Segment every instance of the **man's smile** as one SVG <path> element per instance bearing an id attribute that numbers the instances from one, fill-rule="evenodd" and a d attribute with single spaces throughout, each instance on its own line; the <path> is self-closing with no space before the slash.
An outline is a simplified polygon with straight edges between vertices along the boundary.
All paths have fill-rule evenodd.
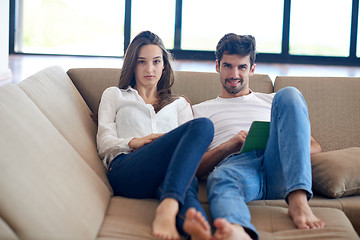
<path id="1" fill-rule="evenodd" d="M 244 81 L 243 79 L 239 78 L 234 78 L 236 79 L 232 78 L 229 78 L 225 79 L 225 82 L 229 83 L 231 87 L 232 86 L 235 86 L 239 84 L 240 83 L 241 85 Z"/>

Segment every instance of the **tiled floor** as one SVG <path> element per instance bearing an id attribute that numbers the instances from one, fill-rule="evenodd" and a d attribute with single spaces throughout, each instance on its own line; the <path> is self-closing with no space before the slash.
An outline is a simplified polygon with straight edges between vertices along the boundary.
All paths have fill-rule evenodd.
<path id="1" fill-rule="evenodd" d="M 58 65 L 64 69 L 65 71 L 71 68 L 121 68 L 122 64 L 122 58 L 98 57 L 59 56 L 37 55 L 29 55 L 13 54 L 9 56 L 9 67 L 12 72 L 12 81 L 16 83 L 37 72 L 47 67 L 54 65 Z M 332 76 L 355 77 L 360 77 L 360 67 L 349 66 L 336 66 L 314 65 L 284 64 L 268 63 L 257 63 L 255 73 L 268 74 L 273 81 L 276 76 Z M 202 61 L 176 60 L 174 63 L 174 70 L 183 71 L 211 72 L 215 72 L 215 63 L 211 61 Z"/>

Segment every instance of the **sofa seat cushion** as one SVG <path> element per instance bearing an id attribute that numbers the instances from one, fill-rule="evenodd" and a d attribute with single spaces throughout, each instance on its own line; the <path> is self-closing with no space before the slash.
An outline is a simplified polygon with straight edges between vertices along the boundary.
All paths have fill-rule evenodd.
<path id="1" fill-rule="evenodd" d="M 101 228 L 99 232 L 98 239 L 125 239 L 129 240 L 158 239 L 153 237 L 151 233 L 152 232 L 151 225 L 152 227 L 152 222 L 155 216 L 155 211 L 157 206 L 159 202 L 157 200 L 149 199 L 132 199 L 121 197 L 112 197 Z"/>
<path id="2" fill-rule="evenodd" d="M 327 239 L 331 238 L 336 239 L 357 239 L 357 235 L 349 220 L 348 220 L 343 212 L 337 209 L 329 208 L 313 208 L 314 213 L 321 218 L 325 220 L 327 225 L 324 229 L 304 230 L 300 230 L 296 228 L 292 221 L 287 215 L 287 208 L 272 206 L 250 205 L 249 207 L 253 223 L 259 232 L 261 239 Z M 131 240 L 150 239 L 157 239 L 151 236 L 151 226 L 155 213 L 156 208 L 158 204 L 158 200 L 138 200 L 120 197 L 113 197 L 111 201 L 98 237 L 98 239 L 127 239 Z M 207 213 L 209 205 L 205 204 L 204 208 Z"/>
<path id="3" fill-rule="evenodd" d="M 253 225 L 257 228 L 261 239 L 280 239 L 284 240 L 297 239 L 308 239 L 306 240 L 317 239 L 358 239 L 358 236 L 350 222 L 341 210 L 330 208 L 312 208 L 314 214 L 325 221 L 326 225 L 323 229 L 300 230 L 296 228 L 291 219 L 287 215 L 287 208 L 264 206 L 249 206 Z"/>
<path id="4" fill-rule="evenodd" d="M 0 167 L 0 181 L 1 185 L 0 204 L 0 214 L 2 218 L 20 239 L 95 239 L 101 224 L 110 198 L 110 194 L 106 186 L 72 146 L 52 124 L 34 103 L 17 85 L 9 84 L 0 88 L 0 150 L 1 154 Z"/>
<path id="5" fill-rule="evenodd" d="M 340 198 L 332 199 L 327 198 L 320 195 L 315 195 L 309 202 L 310 207 L 318 207 L 331 208 L 338 209 L 344 212 L 347 217 L 350 221 L 357 232 L 360 236 L 360 195 L 344 197 Z M 282 207 L 286 208 L 287 206 L 286 202 L 281 199 L 277 200 L 259 200 L 248 203 L 249 206 L 269 206 Z M 208 206 L 208 201 L 206 191 L 206 180 L 202 178 L 199 182 L 199 192 L 198 196 L 200 201 L 203 206 Z"/>
<path id="6" fill-rule="evenodd" d="M 360 194 L 360 147 L 354 147 L 345 149 L 319 153 L 313 155 L 311 160 L 312 164 L 313 186 L 313 190 L 328 197 L 333 198 L 342 197 L 352 195 Z"/>

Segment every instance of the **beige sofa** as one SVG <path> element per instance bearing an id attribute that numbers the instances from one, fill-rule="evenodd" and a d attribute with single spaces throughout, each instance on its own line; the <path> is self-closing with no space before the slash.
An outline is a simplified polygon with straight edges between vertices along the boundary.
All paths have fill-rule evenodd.
<path id="1" fill-rule="evenodd" d="M 97 127 L 90 117 L 91 113 L 97 111 L 101 95 L 104 89 L 118 84 L 121 69 L 71 69 L 66 73 L 59 67 L 54 66 L 46 69 L 17 84 L 8 84 L 0 88 L 0 239 L 154 239 L 151 235 L 151 224 L 158 201 L 149 199 L 138 200 L 119 197 L 114 197 L 106 177 L 106 171 L 97 155 L 95 138 Z M 253 223 L 259 231 L 261 239 L 359 239 L 360 227 L 359 165 L 360 129 L 360 78 L 315 78 L 277 77 L 273 86 L 271 79 L 266 75 L 254 75 L 251 80 L 251 88 L 256 91 L 272 92 L 286 86 L 295 86 L 302 91 L 308 104 L 313 135 L 321 144 L 325 152 L 313 157 L 314 165 L 314 190 L 318 195 L 310 201 L 313 211 L 326 222 L 326 228 L 315 230 L 297 230 L 286 214 L 286 204 L 283 200 L 269 201 L 257 201 L 249 203 Z M 174 91 L 188 96 L 193 104 L 215 97 L 220 91 L 217 73 L 176 72 L 176 80 Z M 205 209 L 209 212 L 204 180 L 200 186 L 199 197 Z"/>

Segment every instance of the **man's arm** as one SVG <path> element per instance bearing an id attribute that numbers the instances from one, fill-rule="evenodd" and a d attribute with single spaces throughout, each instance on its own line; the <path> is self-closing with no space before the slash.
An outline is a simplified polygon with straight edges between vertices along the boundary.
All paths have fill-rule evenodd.
<path id="1" fill-rule="evenodd" d="M 240 151 L 242 145 L 245 140 L 247 133 L 246 131 L 240 131 L 240 132 L 226 142 L 211 150 L 206 152 L 203 156 L 198 169 L 197 172 L 197 176 L 200 177 L 205 176 L 211 172 L 218 163 L 231 154 L 235 152 Z"/>
<path id="2" fill-rule="evenodd" d="M 320 144 L 311 136 L 310 154 L 320 153 L 322 151 L 321 148 Z"/>

